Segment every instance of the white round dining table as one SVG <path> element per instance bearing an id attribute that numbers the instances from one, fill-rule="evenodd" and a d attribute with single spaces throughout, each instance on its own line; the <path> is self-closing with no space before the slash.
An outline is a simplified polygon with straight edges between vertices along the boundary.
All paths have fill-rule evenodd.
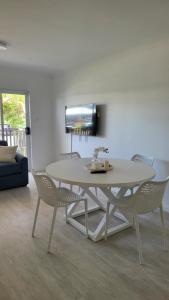
<path id="1" fill-rule="evenodd" d="M 53 178 L 72 185 L 105 187 L 106 186 L 118 187 L 127 186 L 132 186 L 140 184 L 146 181 L 151 179 L 155 176 L 155 172 L 153 168 L 143 163 L 131 161 L 130 160 L 112 159 L 109 160 L 113 168 L 113 169 L 105 173 L 95 174 L 91 174 L 87 167 L 87 166 L 92 160 L 88 158 L 79 158 L 77 159 L 62 160 L 53 163 L 47 166 L 46 171 Z"/>
<path id="2" fill-rule="evenodd" d="M 81 187 L 81 194 L 83 197 L 86 193 L 96 204 L 90 208 L 88 212 L 90 213 L 96 210 L 100 209 L 104 211 L 106 210 L 107 200 L 113 200 L 114 195 L 112 189 L 116 187 L 120 188 L 117 196 L 119 197 L 125 194 L 125 193 L 129 187 L 137 186 L 147 181 L 152 179 L 155 175 L 155 171 L 152 167 L 141 162 L 136 162 L 128 160 L 114 159 L 109 159 L 109 161 L 112 166 L 112 170 L 105 173 L 91 174 L 87 166 L 91 163 L 91 158 L 78 158 L 76 159 L 62 160 L 54 162 L 47 166 L 46 171 L 48 175 L 54 179 L 59 181 L 65 183 L 72 185 L 77 185 Z M 83 214 L 85 212 L 83 210 L 79 211 L 75 211 L 77 204 L 72 204 L 68 210 L 68 222 L 81 231 L 85 233 L 85 228 L 77 219 L 78 216 Z M 94 231 L 89 230 L 89 236 L 93 241 L 97 241 L 104 238 L 105 218 L 105 213 Z M 123 222 L 122 224 L 109 228 L 108 235 L 111 235 L 119 231 L 123 230 L 127 228 L 131 225 L 128 219 L 125 218 L 127 217 L 120 214 L 118 216 Z M 105 196 L 104 200 L 100 195 L 95 195 L 91 188 L 92 187 L 96 187 L 100 189 Z M 110 210 L 110 216 L 113 209 L 113 204 Z"/>

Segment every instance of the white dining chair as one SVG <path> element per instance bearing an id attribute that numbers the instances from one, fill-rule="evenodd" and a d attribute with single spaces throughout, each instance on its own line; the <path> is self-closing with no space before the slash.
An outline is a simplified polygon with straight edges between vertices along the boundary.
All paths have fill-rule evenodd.
<path id="1" fill-rule="evenodd" d="M 57 188 L 51 178 L 45 174 L 33 173 L 33 177 L 34 177 L 38 192 L 38 198 L 36 210 L 35 215 L 32 232 L 32 237 L 34 237 L 35 230 L 37 219 L 40 203 L 41 199 L 43 201 L 50 206 L 54 207 L 52 221 L 49 238 L 48 247 L 48 252 L 50 252 L 50 249 L 51 243 L 54 227 L 57 209 L 63 207 L 65 207 L 66 220 L 66 223 L 68 219 L 67 214 L 67 207 L 71 204 L 77 202 L 83 201 L 85 206 L 85 217 L 86 235 L 88 238 L 88 206 L 87 199 L 81 197 L 72 191 L 68 189 L 64 188 Z"/>
<path id="2" fill-rule="evenodd" d="M 74 159 L 81 158 L 80 154 L 78 153 L 80 152 L 65 152 L 67 153 L 62 153 L 60 154 L 61 158 L 66 159 Z"/>
<path id="3" fill-rule="evenodd" d="M 139 256 L 139 261 L 141 265 L 143 260 L 142 252 L 142 248 L 139 228 L 138 215 L 146 214 L 157 208 L 160 208 L 160 212 L 162 224 L 164 244 L 164 249 L 166 245 L 166 236 L 164 222 L 162 203 L 163 197 L 165 190 L 167 184 L 169 180 L 169 176 L 165 180 L 156 182 L 154 181 L 150 181 L 142 184 L 138 189 L 133 195 L 125 196 L 120 199 L 114 199 L 112 203 L 109 200 L 107 204 L 106 216 L 105 235 L 105 239 L 107 239 L 107 235 L 109 220 L 109 209 L 111 204 L 114 205 L 112 213 L 113 215 L 117 209 L 118 210 L 132 217 L 136 231 L 137 241 L 137 245 Z"/>
<path id="4" fill-rule="evenodd" d="M 62 159 L 76 159 L 81 158 L 81 156 L 79 152 L 69 152 L 65 153 L 61 153 L 60 155 Z M 98 194 L 97 192 L 97 187 L 93 188 L 95 189 L 96 198 Z M 59 187 L 61 187 L 61 181 L 59 181 Z M 70 187 L 71 191 L 73 188 L 73 187 L 71 184 Z M 79 193 L 80 191 L 80 185 L 79 187 Z"/>
<path id="5" fill-rule="evenodd" d="M 134 154 L 131 159 L 131 161 L 144 163 L 150 166 L 153 166 L 154 160 L 154 158 L 150 156 L 147 156 L 139 154 Z M 132 187 L 128 190 L 130 190 L 131 194 L 133 194 L 135 189 L 133 188 L 135 187 Z"/>
<path id="6" fill-rule="evenodd" d="M 131 159 L 133 161 L 137 161 L 142 162 L 151 166 L 153 166 L 154 160 L 154 158 L 150 156 L 147 156 L 139 154 L 134 154 Z"/>
<path id="7" fill-rule="evenodd" d="M 60 153 L 60 155 L 61 159 L 65 160 L 66 159 L 76 159 L 81 158 L 80 154 L 77 152 L 67 152 L 63 153 Z M 62 185 L 62 183 L 60 180 L 59 182 L 59 187 L 63 186 Z M 71 184 L 70 186 L 70 190 L 73 190 L 73 186 Z M 80 186 L 79 188 L 79 193 L 80 191 Z"/>

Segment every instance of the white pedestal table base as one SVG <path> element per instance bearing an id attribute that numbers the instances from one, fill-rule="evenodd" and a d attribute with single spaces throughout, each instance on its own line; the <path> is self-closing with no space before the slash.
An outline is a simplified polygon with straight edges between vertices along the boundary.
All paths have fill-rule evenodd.
<path id="1" fill-rule="evenodd" d="M 86 234 L 86 229 L 84 225 L 80 223 L 77 219 L 77 217 L 84 215 L 84 210 L 82 209 L 75 212 L 75 210 L 77 207 L 78 203 L 77 203 L 70 205 L 67 211 L 67 222 L 84 234 Z M 88 211 L 89 214 L 95 212 L 93 211 L 101 210 L 105 212 L 106 208 L 105 201 L 103 202 L 98 198 L 94 195 L 94 194 L 90 189 L 85 187 L 81 187 L 82 190 L 80 194 L 83 197 L 86 193 L 96 204 L 89 208 Z M 96 242 L 105 238 L 105 234 L 106 212 L 93 232 L 89 227 L 88 232 L 88 234 L 90 239 L 95 242 Z M 110 236 L 116 233 L 126 229 L 132 226 L 131 222 L 122 214 L 115 211 L 114 216 L 120 219 L 124 223 L 117 225 L 116 225 L 109 227 L 108 231 L 107 236 Z M 111 198 L 111 203 L 112 203 L 114 198 L 114 194 L 113 193 L 109 187 L 103 188 L 99 187 L 99 188 L 109 201 Z M 126 190 L 126 188 L 121 188 L 116 197 L 119 197 L 125 194 Z M 109 218 L 113 217 L 112 213 L 114 205 L 112 204 L 110 206 L 109 214 Z"/>

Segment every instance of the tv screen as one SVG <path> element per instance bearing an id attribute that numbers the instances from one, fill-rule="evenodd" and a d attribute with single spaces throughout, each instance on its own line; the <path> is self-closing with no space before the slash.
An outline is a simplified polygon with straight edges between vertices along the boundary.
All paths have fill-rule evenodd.
<path id="1" fill-rule="evenodd" d="M 70 106 L 66 106 L 65 109 L 65 125 L 66 133 L 70 133 L 82 135 L 96 135 L 96 129 L 97 129 L 96 125 L 97 119 L 96 108 L 96 104 L 84 104 L 86 105 Z"/>

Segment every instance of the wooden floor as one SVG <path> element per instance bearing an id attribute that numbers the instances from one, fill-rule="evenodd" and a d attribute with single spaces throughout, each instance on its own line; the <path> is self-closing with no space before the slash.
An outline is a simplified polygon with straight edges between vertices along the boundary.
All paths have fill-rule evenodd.
<path id="1" fill-rule="evenodd" d="M 62 209 L 58 212 L 52 246 L 52 254 L 46 254 L 49 228 L 52 214 L 51 208 L 42 203 L 37 225 L 36 238 L 31 239 L 31 232 L 36 202 L 36 191 L 32 179 L 30 186 L 26 188 L 21 188 L 0 192 L 0 300 L 101 300 L 117 300 L 169 300 L 169 253 L 162 250 L 161 245 L 160 220 L 158 211 L 140 219 L 142 237 L 143 241 L 145 264 L 140 266 L 137 259 L 135 231 L 131 228 L 117 234 L 107 240 L 96 243 L 86 239 L 81 233 L 69 225 L 65 224 Z M 169 233 L 169 214 L 165 213 L 166 219 L 167 233 Z"/>

